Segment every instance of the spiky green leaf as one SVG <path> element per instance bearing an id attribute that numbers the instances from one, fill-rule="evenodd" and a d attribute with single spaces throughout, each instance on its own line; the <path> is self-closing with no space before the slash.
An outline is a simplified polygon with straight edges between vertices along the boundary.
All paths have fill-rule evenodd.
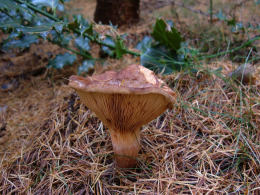
<path id="1" fill-rule="evenodd" d="M 52 60 L 49 62 L 48 67 L 49 68 L 61 69 L 65 67 L 64 66 L 72 65 L 76 60 L 77 59 L 75 55 L 71 54 L 66 52 L 66 53 L 58 55 Z"/>
<path id="2" fill-rule="evenodd" d="M 95 61 L 93 60 L 87 60 L 83 61 L 83 62 L 81 66 L 79 66 L 78 71 L 78 73 L 79 75 L 83 73 L 87 73 L 94 69 Z"/>
<path id="3" fill-rule="evenodd" d="M 109 47 L 105 46 L 102 46 L 102 51 L 106 54 L 112 57 L 113 55 L 114 57 L 114 53 L 115 54 L 113 50 L 112 51 Z M 113 37 L 108 36 L 102 41 L 105 43 L 109 45 L 115 46 L 115 43 L 113 39 L 111 38 Z"/>
<path id="4" fill-rule="evenodd" d="M 7 51 L 13 48 L 18 48 L 22 50 L 30 47 L 30 45 L 34 43 L 38 43 L 38 39 L 37 36 L 33 35 L 24 35 L 24 36 L 18 39 L 14 38 L 10 39 L 5 41 L 2 46 L 2 50 Z"/>
<path id="5" fill-rule="evenodd" d="M 145 52 L 147 49 L 151 47 L 153 39 L 152 41 L 152 38 L 150 36 L 146 36 L 137 44 L 136 49 L 140 50 L 141 52 Z"/>
<path id="6" fill-rule="evenodd" d="M 56 9 L 59 3 L 59 0 L 32 0 L 31 3 L 35 5 L 45 6 L 47 7 L 51 7 L 52 9 Z"/>
<path id="7" fill-rule="evenodd" d="M 162 45 L 166 47 L 172 51 L 175 52 L 181 47 L 182 38 L 179 32 L 173 27 L 172 27 L 165 22 L 165 21 L 161 19 L 157 19 L 154 28 L 153 27 L 152 37 Z"/>
<path id="8" fill-rule="evenodd" d="M 79 38 L 78 36 L 75 40 L 75 44 L 77 47 L 78 48 L 81 50 L 86 51 L 90 50 L 89 40 L 88 39 L 81 36 Z"/>

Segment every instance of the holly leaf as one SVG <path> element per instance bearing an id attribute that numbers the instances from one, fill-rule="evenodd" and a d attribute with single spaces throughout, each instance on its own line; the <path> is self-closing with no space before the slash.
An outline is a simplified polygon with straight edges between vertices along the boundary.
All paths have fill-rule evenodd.
<path id="1" fill-rule="evenodd" d="M 75 43 L 76 47 L 77 47 L 81 50 L 86 51 L 90 50 L 90 47 L 88 38 L 85 38 L 81 36 L 80 36 L 75 39 Z"/>
<path id="2" fill-rule="evenodd" d="M 178 31 L 172 26 L 172 27 L 165 22 L 165 21 L 161 19 L 157 19 L 154 28 L 153 27 L 152 37 L 162 45 L 166 47 L 172 51 L 177 52 L 177 50 L 181 47 L 181 43 L 183 39 Z"/>
<path id="3" fill-rule="evenodd" d="M 0 10 L 3 9 L 15 10 L 20 8 L 22 7 L 15 2 L 11 0 L 1 0 L 0 3 Z"/>
<path id="4" fill-rule="evenodd" d="M 83 61 L 82 65 L 78 67 L 78 73 L 79 75 L 83 73 L 87 73 L 93 70 L 94 69 L 95 61 L 93 60 L 87 60 Z"/>
<path id="5" fill-rule="evenodd" d="M 76 60 L 76 56 L 72 54 L 65 52 L 67 53 L 61 54 L 56 56 L 53 60 L 49 61 L 49 63 L 47 67 L 50 68 L 60 69 L 64 68 L 64 66 L 72 65 Z"/>
<path id="6" fill-rule="evenodd" d="M 53 25 L 55 30 L 59 33 L 62 33 L 63 27 L 64 29 L 64 24 L 60 23 L 56 23 Z"/>
<path id="7" fill-rule="evenodd" d="M 106 54 L 107 54 L 112 57 L 113 55 L 114 57 L 114 53 L 115 54 L 113 50 L 112 51 L 109 47 L 105 46 L 102 46 L 102 51 Z M 103 41 L 105 43 L 109 45 L 115 46 L 115 43 L 113 39 L 111 38 L 113 37 L 107 36 L 106 37 Z"/>
<path id="8" fill-rule="evenodd" d="M 35 5 L 50 7 L 53 9 L 56 9 L 59 3 L 59 0 L 32 0 L 31 3 Z"/>
<path id="9" fill-rule="evenodd" d="M 77 27 L 80 31 L 81 35 L 86 32 L 89 33 L 91 33 L 93 30 L 92 25 L 90 25 L 88 21 L 81 15 L 77 15 L 73 16 L 73 21 L 68 24 L 68 28 L 72 30 L 76 29 Z"/>
<path id="10" fill-rule="evenodd" d="M 145 52 L 147 49 L 151 47 L 152 42 L 152 38 L 150 36 L 146 36 L 137 44 L 136 49 L 140 50 L 141 52 Z"/>
<path id="11" fill-rule="evenodd" d="M 94 34 L 93 26 L 91 23 L 89 26 L 85 26 L 81 27 L 81 31 L 80 29 L 81 33 L 81 35 L 84 35 L 86 33 L 91 36 L 95 35 Z"/>
<path id="12" fill-rule="evenodd" d="M 21 26 L 19 21 L 8 21 L 8 23 L 5 22 L 7 21 L 0 21 L 0 29 L 5 28 L 16 28 Z"/>
<path id="13" fill-rule="evenodd" d="M 33 35 L 26 35 L 22 36 L 22 37 L 18 39 L 14 38 L 8 39 L 5 41 L 4 41 L 1 49 L 5 51 L 7 51 L 14 48 L 18 48 L 23 50 L 30 47 L 30 45 L 34 43 L 38 43 L 38 39 L 37 36 Z"/>
<path id="14" fill-rule="evenodd" d="M 50 41 L 56 44 L 63 46 L 68 46 L 70 42 L 70 40 L 73 38 L 69 35 L 65 34 L 60 34 L 53 30 L 50 32 L 52 36 L 51 37 Z"/>

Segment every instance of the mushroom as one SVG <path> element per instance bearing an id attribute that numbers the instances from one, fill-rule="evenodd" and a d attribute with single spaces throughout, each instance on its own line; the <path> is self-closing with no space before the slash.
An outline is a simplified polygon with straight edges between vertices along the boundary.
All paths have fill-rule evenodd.
<path id="1" fill-rule="evenodd" d="M 81 100 L 88 108 L 94 112 L 97 116 L 109 130 L 111 137 L 115 158 L 118 167 L 127 168 L 134 167 L 137 161 L 136 160 L 140 147 L 140 132 L 141 126 L 151 121 L 163 113 L 168 108 L 172 108 L 175 94 L 171 89 L 150 70 L 140 65 L 132 65 L 118 72 L 108 71 L 99 75 L 95 75 L 91 77 L 71 76 L 69 80 L 69 86 L 75 89 L 79 95 Z"/>

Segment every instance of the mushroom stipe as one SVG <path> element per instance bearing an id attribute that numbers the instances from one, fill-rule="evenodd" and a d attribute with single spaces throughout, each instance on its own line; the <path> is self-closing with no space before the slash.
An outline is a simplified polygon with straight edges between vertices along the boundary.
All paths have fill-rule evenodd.
<path id="1" fill-rule="evenodd" d="M 136 167 L 136 160 L 140 147 L 140 130 L 142 125 L 146 124 L 160 115 L 168 108 L 172 108 L 174 101 L 175 93 L 161 80 L 150 70 L 140 65 L 132 65 L 118 72 L 108 71 L 102 74 L 89 77 L 71 76 L 70 79 L 69 85 L 76 90 L 84 104 L 97 115 L 97 116 L 109 130 L 111 137 L 116 162 L 118 167 L 125 168 Z"/>

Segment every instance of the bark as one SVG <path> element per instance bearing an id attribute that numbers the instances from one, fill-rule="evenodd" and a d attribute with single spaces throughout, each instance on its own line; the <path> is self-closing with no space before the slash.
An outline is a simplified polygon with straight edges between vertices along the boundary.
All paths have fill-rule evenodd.
<path id="1" fill-rule="evenodd" d="M 97 3 L 95 12 L 94 17 L 94 21 L 98 23 L 100 22 L 103 24 L 108 24 L 112 23 L 114 25 L 122 26 L 122 25 L 135 23 L 139 21 L 139 8 L 140 0 L 97 0 Z"/>

